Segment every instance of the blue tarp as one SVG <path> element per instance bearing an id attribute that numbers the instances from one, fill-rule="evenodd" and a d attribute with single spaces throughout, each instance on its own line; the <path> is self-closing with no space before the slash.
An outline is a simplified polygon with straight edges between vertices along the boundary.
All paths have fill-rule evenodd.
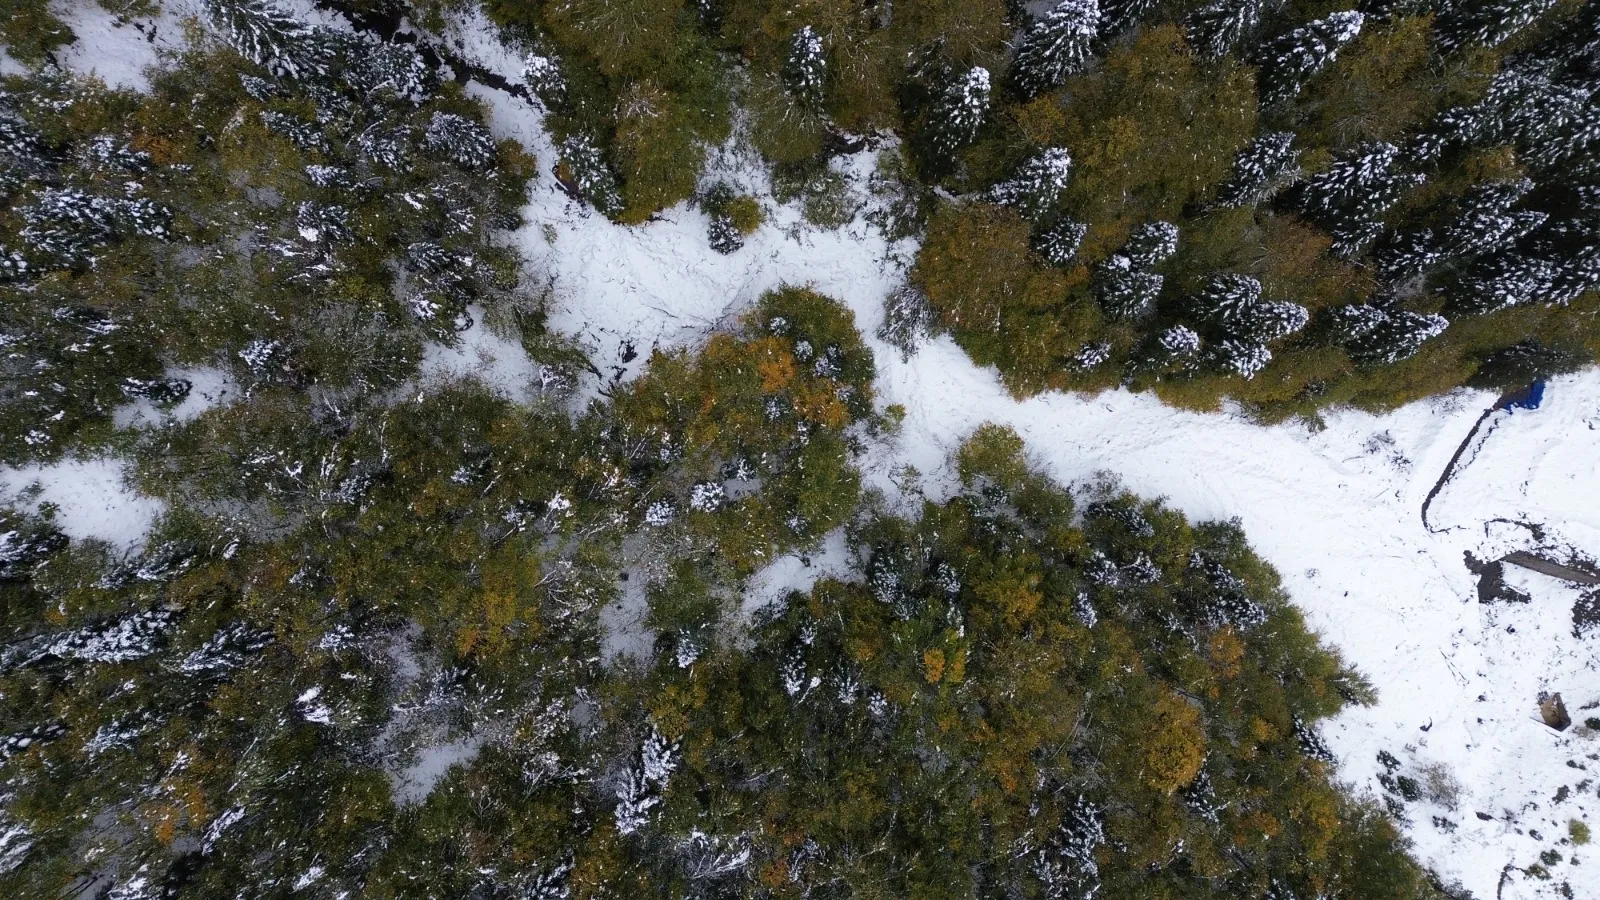
<path id="1" fill-rule="evenodd" d="M 1542 378 L 1533 382 L 1526 390 L 1515 395 L 1508 399 L 1504 406 L 1510 409 L 1538 409 L 1542 401 L 1545 388 L 1545 382 Z"/>

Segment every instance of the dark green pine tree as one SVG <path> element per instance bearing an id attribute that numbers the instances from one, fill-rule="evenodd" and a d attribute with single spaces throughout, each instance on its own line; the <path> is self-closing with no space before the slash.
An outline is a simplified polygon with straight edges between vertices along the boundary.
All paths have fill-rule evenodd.
<path id="1" fill-rule="evenodd" d="M 1061 85 L 1067 77 L 1082 70 L 1087 64 L 1099 26 L 1100 10 L 1098 0 L 1062 0 L 1046 16 L 1027 29 L 1020 42 L 1012 65 L 1011 77 L 1019 92 L 1026 97 L 1033 97 Z"/>

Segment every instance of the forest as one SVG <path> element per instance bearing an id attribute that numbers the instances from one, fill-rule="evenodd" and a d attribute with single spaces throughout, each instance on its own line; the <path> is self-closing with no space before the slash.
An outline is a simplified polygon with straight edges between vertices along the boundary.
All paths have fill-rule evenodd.
<path id="1" fill-rule="evenodd" d="M 470 0 L 337 0 L 320 5 L 364 27 L 335 29 L 273 0 L 202 0 L 183 51 L 150 72 L 147 92 L 114 87 L 56 64 L 74 34 L 47 0 L 0 0 L 0 46 L 23 73 L 0 76 L 0 460 L 12 467 L 113 455 L 166 511 L 134 551 L 67 535 L 49 502 L 0 505 L 0 893 L 18 897 L 685 897 L 1458 900 L 1468 896 L 1413 857 L 1396 812 L 1343 783 L 1319 723 L 1378 699 L 1372 684 L 1313 631 L 1237 521 L 1198 521 L 1116 482 L 1059 484 L 1010 428 L 981 425 L 951 452 L 954 489 L 905 502 L 866 485 L 866 446 L 895 440 L 907 410 L 878 396 L 878 362 L 847 306 L 802 283 L 767 291 L 688 347 L 655 347 L 638 377 L 604 385 L 586 346 L 548 324 L 550 296 L 505 233 L 523 227 L 529 185 L 550 182 L 617 227 L 643 227 L 682 204 L 705 211 L 710 250 L 737 255 L 765 218 L 762 201 L 706 174 L 715 147 L 745 141 L 816 228 L 853 223 L 833 160 L 869 147 L 878 153 L 873 229 L 918 248 L 878 335 L 905 354 L 943 334 L 1018 395 L 1125 388 L 1200 411 L 1231 401 L 1264 425 L 1344 407 L 1387 409 L 1465 385 L 1508 391 L 1600 360 L 1600 5 L 1579 0 L 800 0 L 485 0 L 482 12 L 526 59 L 519 90 L 537 104 L 560 158 L 546 172 L 518 140 L 498 139 L 465 74 L 392 23 L 435 29 Z M 422 382 L 425 352 L 480 326 L 522 349 L 539 374 L 526 399 L 466 379 Z M 751 609 L 749 581 L 778 557 L 815 553 L 841 536 L 850 566 Z M 128 425 L 130 404 L 171 413 L 196 389 L 180 370 L 221 370 L 239 394 L 192 417 Z M 637 651 L 619 653 L 610 607 L 641 608 Z M 398 772 L 445 768 L 420 791 Z"/>

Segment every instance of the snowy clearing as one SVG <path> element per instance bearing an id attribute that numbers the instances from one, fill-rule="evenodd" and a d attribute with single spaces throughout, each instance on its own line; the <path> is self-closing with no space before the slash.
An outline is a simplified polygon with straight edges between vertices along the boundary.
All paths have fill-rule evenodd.
<path id="1" fill-rule="evenodd" d="M 116 459 L 70 459 L 48 465 L 31 465 L 18 468 L 0 467 L 0 502 L 36 510 L 43 504 L 53 504 L 56 509 L 54 521 L 73 540 L 100 539 L 122 549 L 132 549 L 142 544 L 149 529 L 166 508 L 162 501 L 139 494 L 127 485 L 127 467 Z"/>

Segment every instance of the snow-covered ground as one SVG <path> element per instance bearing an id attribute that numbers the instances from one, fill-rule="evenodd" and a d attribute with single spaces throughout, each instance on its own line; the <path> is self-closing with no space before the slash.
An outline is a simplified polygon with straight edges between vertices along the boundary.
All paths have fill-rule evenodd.
<path id="1" fill-rule="evenodd" d="M 797 208 L 767 199 L 768 221 L 741 250 L 725 257 L 708 250 L 704 214 L 680 205 L 644 227 L 618 227 L 567 199 L 549 175 L 556 158 L 536 107 L 498 90 L 471 83 L 468 90 L 489 105 L 498 134 L 518 139 L 539 158 L 542 175 L 531 188 L 525 227 L 512 236 L 534 274 L 553 285 L 551 324 L 583 340 L 607 378 L 636 375 L 653 346 L 687 346 L 779 284 L 809 284 L 849 305 L 878 357 L 880 403 L 908 411 L 900 437 L 873 445 L 864 464 L 869 484 L 890 494 L 949 491 L 948 454 L 982 421 L 1008 423 L 1026 439 L 1032 456 L 1064 483 L 1085 483 L 1108 471 L 1140 495 L 1159 496 L 1196 519 L 1239 517 L 1256 549 L 1282 572 L 1285 587 L 1316 628 L 1378 686 L 1379 704 L 1347 712 L 1325 729 L 1345 778 L 1359 791 L 1379 793 L 1380 749 L 1398 760 L 1396 775 L 1461 785 L 1405 806 L 1405 822 L 1422 859 L 1481 898 L 1544 897 L 1565 881 L 1578 897 L 1600 898 L 1600 878 L 1584 877 L 1600 860 L 1593 846 L 1562 846 L 1570 818 L 1600 827 L 1600 737 L 1580 726 L 1556 733 L 1538 719 L 1540 692 L 1561 692 L 1576 724 L 1599 713 L 1600 661 L 1600 633 L 1575 638 L 1571 612 L 1580 590 L 1565 582 L 1508 567 L 1507 581 L 1533 598 L 1528 603 L 1481 605 L 1464 554 L 1492 560 L 1513 549 L 1572 549 L 1600 557 L 1600 371 L 1552 381 L 1541 409 L 1495 412 L 1430 508 L 1431 531 L 1421 520 L 1422 502 L 1493 396 L 1464 390 L 1383 415 L 1335 412 L 1320 433 L 1290 424 L 1263 429 L 1232 413 L 1206 415 L 1172 410 L 1149 396 L 1117 391 L 1089 398 L 1054 393 L 1019 402 L 1006 393 L 993 369 L 977 368 L 947 337 L 930 342 L 908 361 L 872 336 L 881 321 L 883 296 L 901 281 L 915 247 L 892 244 L 860 219 L 835 232 L 805 226 Z M 479 370 L 513 391 L 535 371 L 516 344 L 485 333 L 458 351 L 430 351 L 431 371 Z M 454 22 L 449 44 L 473 62 L 516 80 L 521 66 L 478 17 Z M 72 527 L 125 535 L 149 524 L 149 510 L 125 499 Z M 757 603 L 817 574 L 795 557 L 756 577 L 750 600 Z M 717 174 L 764 193 L 765 181 L 748 155 L 728 148 L 713 163 Z M 1546 849 L 1560 852 L 1548 882 L 1503 869 L 1529 867 Z M 875 163 L 870 151 L 837 161 L 860 189 Z M 49 489 L 70 497 L 76 473 L 61 467 Z M 924 473 L 919 485 L 897 477 L 908 463 Z M 33 474 L 5 472 L 13 490 Z"/>

